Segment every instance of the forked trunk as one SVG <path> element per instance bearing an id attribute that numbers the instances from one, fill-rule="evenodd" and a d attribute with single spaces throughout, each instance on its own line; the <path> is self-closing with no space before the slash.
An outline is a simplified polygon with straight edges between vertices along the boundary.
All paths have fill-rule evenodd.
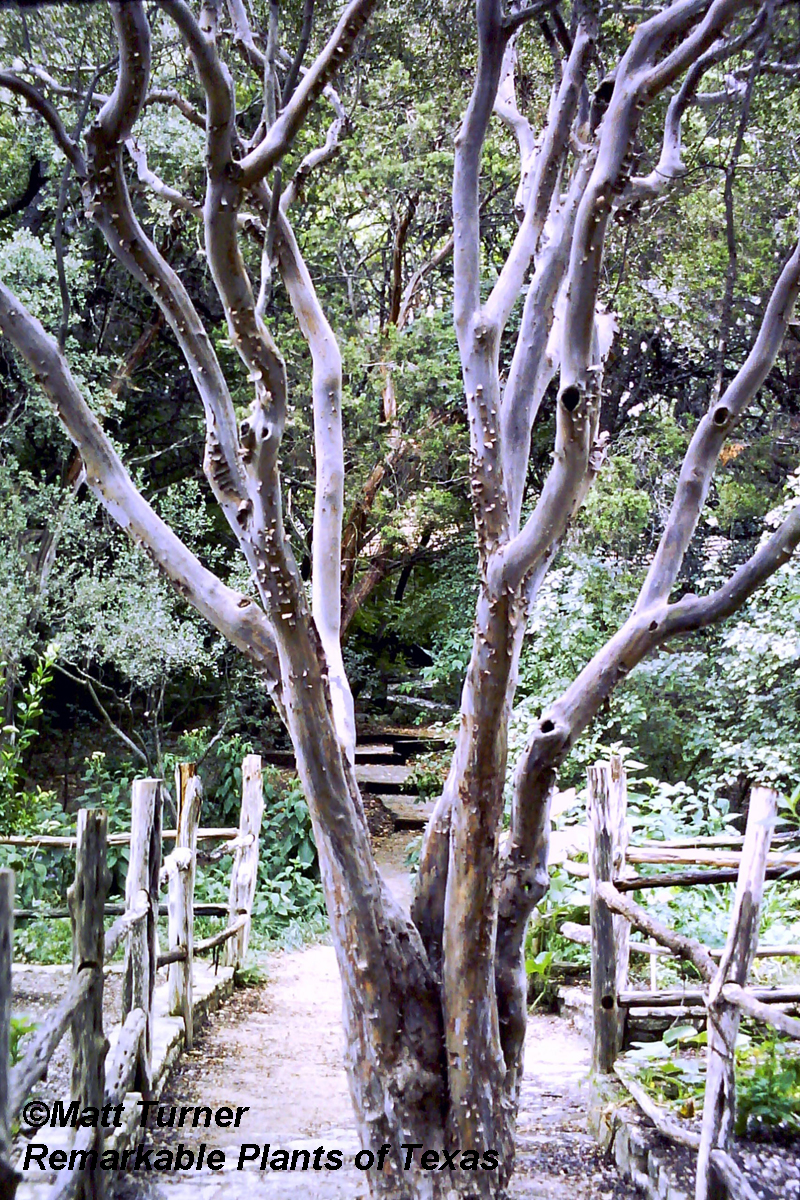
<path id="1" fill-rule="evenodd" d="M 375 866 L 357 784 L 334 731 L 322 674 L 306 672 L 295 694 L 288 693 L 287 717 L 314 826 L 327 905 L 342 983 L 347 1071 L 361 1143 L 376 1164 L 368 1172 L 373 1195 L 398 1200 L 436 1200 L 452 1196 L 488 1200 L 502 1195 L 513 1168 L 517 1088 L 516 1070 L 507 1070 L 495 986 L 498 873 L 509 712 L 521 630 L 519 604 L 484 591 L 480 602 L 472 658 L 462 698 L 462 722 L 444 800 L 452 818 L 436 850 L 446 861 L 427 860 L 420 869 L 420 900 L 436 914 L 431 922 L 413 923 L 388 892 Z M 511 947 L 514 964 L 502 973 L 516 978 L 521 967 L 521 941 Z M 338 807 L 342 821 L 330 819 Z M 347 814 L 357 813 L 355 827 Z"/>

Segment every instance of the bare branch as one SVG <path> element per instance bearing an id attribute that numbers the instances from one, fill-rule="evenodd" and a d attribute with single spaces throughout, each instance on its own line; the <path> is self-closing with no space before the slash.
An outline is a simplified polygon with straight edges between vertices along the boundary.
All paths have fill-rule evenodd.
<path id="1" fill-rule="evenodd" d="M 519 148 L 521 164 L 521 177 L 516 206 L 520 207 L 519 202 L 536 148 L 536 139 L 533 128 L 527 118 L 523 116 L 517 105 L 515 83 L 515 71 L 517 59 L 516 38 L 512 37 L 509 41 L 505 51 L 500 82 L 494 104 L 494 111 L 515 137 Z"/>
<path id="2" fill-rule="evenodd" d="M 284 84 L 281 100 L 281 106 L 285 108 L 294 91 L 309 44 L 312 30 L 314 11 L 314 0 L 304 0 L 303 9 L 303 16 L 300 36 L 297 49 L 288 71 Z"/>
<path id="3" fill-rule="evenodd" d="M 234 43 L 247 64 L 263 79 L 266 57 L 256 44 L 243 0 L 227 0 L 227 5 L 232 24 Z"/>
<path id="4" fill-rule="evenodd" d="M 539 0 L 539 2 L 528 5 L 506 17 L 504 21 L 504 27 L 510 34 L 519 29 L 523 24 L 540 17 L 554 7 L 557 0 Z"/>
<path id="5" fill-rule="evenodd" d="M 739 90 L 735 80 L 730 77 L 733 86 L 716 95 L 699 96 L 696 90 L 702 77 L 708 69 L 737 53 L 763 29 L 766 19 L 766 10 L 762 9 L 756 19 L 744 33 L 735 38 L 720 39 L 690 67 L 677 94 L 671 99 L 666 115 L 662 147 L 659 163 L 649 175 L 632 179 L 619 203 L 620 207 L 662 194 L 671 182 L 681 177 L 685 172 L 681 154 L 681 122 L 690 103 L 701 104 L 717 103 L 718 98 L 726 99 Z"/>
<path id="6" fill-rule="evenodd" d="M 704 503 L 722 446 L 739 418 L 769 374 L 782 344 L 800 288 L 800 241 L 783 269 L 769 300 L 756 341 L 744 364 L 719 401 L 714 404 L 699 423 L 686 454 L 669 517 L 637 602 L 637 612 L 647 608 L 656 600 L 666 598 L 675 581 Z"/>
<path id="7" fill-rule="evenodd" d="M 86 204 L 116 257 L 153 297 L 161 309 L 182 350 L 206 412 L 207 436 L 205 469 L 212 487 L 238 537 L 240 530 L 236 515 L 246 493 L 232 400 L 210 340 L 181 281 L 145 233 L 134 214 L 122 167 L 122 140 L 127 138 L 144 102 L 149 76 L 149 27 L 139 4 L 123 3 L 112 7 L 118 38 L 124 47 L 121 57 L 129 66 L 86 137 L 89 153 Z"/>
<path id="8" fill-rule="evenodd" d="M 640 25 L 619 65 L 610 102 L 601 125 L 595 166 L 578 213 L 570 263 L 561 369 L 560 402 L 579 420 L 590 415 L 597 402 L 597 377 L 593 372 L 592 350 L 597 296 L 600 282 L 605 234 L 615 195 L 624 189 L 626 166 L 643 107 L 672 82 L 713 43 L 727 23 L 747 0 L 714 0 L 701 23 L 692 29 L 708 6 L 707 0 L 678 0 Z M 667 43 L 678 40 L 677 48 L 655 66 L 656 57 Z"/>
<path id="9" fill-rule="evenodd" d="M 0 88 L 4 88 L 24 98 L 27 102 L 48 124 L 59 147 L 72 165 L 79 180 L 85 179 L 86 165 L 83 154 L 67 132 L 57 111 L 48 99 L 34 87 L 13 72 L 0 71 Z"/>
<path id="10" fill-rule="evenodd" d="M 174 107 L 191 123 L 201 129 L 205 130 L 205 120 L 201 113 L 174 89 L 157 89 L 148 93 L 143 102 L 143 108 L 156 104 Z"/>
<path id="11" fill-rule="evenodd" d="M 554 195 L 565 155 L 568 149 L 570 133 L 576 113 L 594 38 L 593 32 L 582 23 L 577 30 L 572 52 L 566 65 L 560 87 L 554 96 L 542 143 L 534 158 L 524 217 L 511 250 L 483 311 L 483 318 L 487 324 L 501 331 L 519 294 L 530 262 L 536 252 Z"/>
<path id="12" fill-rule="evenodd" d="M 327 660 L 334 720 L 341 743 L 352 761 L 355 749 L 355 720 L 353 700 L 341 654 L 341 556 L 344 501 L 344 451 L 342 421 L 342 363 L 337 341 L 319 302 L 313 283 L 285 213 L 280 213 L 276 230 L 276 247 L 280 271 L 301 330 L 309 345 L 312 357 L 312 391 L 316 469 L 316 483 L 312 546 L 312 612 Z"/>
<path id="13" fill-rule="evenodd" d="M 565 277 L 578 207 L 589 177 L 588 164 L 581 164 L 574 174 L 567 197 L 551 221 L 550 237 L 540 256 L 526 296 L 521 325 L 502 401 L 501 424 L 505 480 L 509 510 L 509 528 L 512 535 L 518 530 L 530 448 L 531 429 L 544 395 L 558 365 L 558 358 L 548 349 L 557 309 L 557 297 Z M 559 413 L 556 458 L 536 508 L 518 538 L 513 537 L 503 554 L 509 578 L 521 579 L 562 535 L 576 507 L 586 466 L 586 454 L 582 443 L 566 438 L 567 417 Z"/>
<path id="14" fill-rule="evenodd" d="M 139 180 L 159 196 L 175 207 L 182 210 L 192 212 L 198 215 L 202 213 L 202 205 L 199 201 L 187 196 L 166 184 L 148 166 L 146 150 L 133 136 L 125 140 L 126 148 L 136 167 Z"/>
<path id="15" fill-rule="evenodd" d="M 323 93 L 333 106 L 335 114 L 334 120 L 329 127 L 324 144 L 309 152 L 303 159 L 282 194 L 280 200 L 281 209 L 285 212 L 295 202 L 312 172 L 332 160 L 339 151 L 341 138 L 347 129 L 348 123 L 347 115 L 338 95 L 331 85 L 327 85 Z"/>
<path id="16" fill-rule="evenodd" d="M 331 38 L 303 78 L 287 105 L 260 143 L 241 162 L 241 181 L 244 187 L 251 187 L 263 179 L 287 152 L 314 102 L 332 78 L 342 61 L 348 57 L 359 34 L 375 6 L 376 0 L 350 0 Z"/>
<path id="17" fill-rule="evenodd" d="M 668 607 L 661 629 L 665 638 L 707 627 L 724 619 L 736 612 L 764 582 L 791 558 L 800 541 L 800 504 L 787 517 L 776 531 L 734 574 L 722 587 L 705 597 L 688 595 Z"/>
<path id="18" fill-rule="evenodd" d="M 479 47 L 477 71 L 469 104 L 456 140 L 453 187 L 454 259 L 454 315 L 457 333 L 463 340 L 480 307 L 480 266 L 479 189 L 480 167 L 483 147 L 501 76 L 505 47 L 511 32 L 505 29 L 500 0 L 478 0 L 477 8 Z"/>
<path id="19" fill-rule="evenodd" d="M 18 350 L 49 397 L 70 438 L 78 448 L 86 468 L 88 486 L 119 525 L 143 548 L 180 594 L 263 671 L 273 687 L 279 687 L 280 676 L 273 636 L 263 610 L 251 599 L 226 587 L 196 558 L 147 503 L 135 487 L 106 434 L 84 400 L 56 343 L 4 284 L 0 283 L 0 330 Z"/>
<path id="20" fill-rule="evenodd" d="M 62 665 L 57 662 L 52 665 L 61 674 L 72 681 L 86 687 L 99 713 L 112 733 L 122 741 L 133 754 L 137 758 L 149 769 L 150 765 L 147 755 L 114 721 L 99 698 L 91 680 L 88 676 L 82 678 L 73 674 L 65 669 Z"/>
<path id="21" fill-rule="evenodd" d="M 717 973 L 717 966 L 704 945 L 697 940 L 670 929 L 629 898 L 619 893 L 612 883 L 598 881 L 596 888 L 598 894 L 612 911 L 626 918 L 636 927 L 669 949 L 677 956 L 692 963 L 705 981 L 710 982 Z"/>

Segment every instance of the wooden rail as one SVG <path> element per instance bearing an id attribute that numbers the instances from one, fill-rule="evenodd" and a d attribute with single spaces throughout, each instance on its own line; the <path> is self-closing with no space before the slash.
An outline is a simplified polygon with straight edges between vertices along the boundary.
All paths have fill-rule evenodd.
<path id="1" fill-rule="evenodd" d="M 11 1068 L 9 1060 L 14 896 L 14 872 L 0 869 L 0 1198 L 13 1200 L 20 1177 L 14 1165 L 10 1132 L 33 1088 L 45 1077 L 49 1061 L 68 1028 L 73 1032 L 71 1098 L 79 1108 L 121 1104 L 130 1090 L 154 1099 L 153 1060 L 153 1003 L 157 967 L 169 963 L 168 1004 L 170 1013 L 182 1018 L 185 1048 L 192 1046 L 193 956 L 227 943 L 230 966 L 240 966 L 246 949 L 256 883 L 263 796 L 260 757 L 250 755 L 244 760 L 242 814 L 239 829 L 198 830 L 203 789 L 192 765 L 182 764 L 176 771 L 178 815 L 174 849 L 161 870 L 161 817 L 163 784 L 158 780 L 136 780 L 132 791 L 130 847 L 124 909 L 106 932 L 103 928 L 109 877 L 107 865 L 107 817 L 103 810 L 80 810 L 76 837 L 57 841 L 75 846 L 75 878 L 68 892 L 68 910 L 72 924 L 73 974 L 64 997 L 50 1009 L 27 1044 L 23 1058 Z M 225 851 L 235 854 L 229 906 L 194 905 L 197 842 L 202 833 L 229 841 Z M 103 1030 L 104 966 L 124 941 L 122 1018 L 111 1052 Z M 93 1168 L 60 1172 L 47 1200 L 104 1200 L 108 1172 Z M 229 917 L 226 928 L 203 941 L 194 942 L 194 915 L 209 907 Z M 160 955 L 158 941 L 159 887 L 163 878 L 168 885 L 169 952 Z M 72 1148 L 102 1153 L 104 1129 L 77 1128 Z M 49 845 L 53 839 L 33 839 L 23 844 Z"/>
<path id="2" fill-rule="evenodd" d="M 698 1151 L 695 1200 L 721 1200 L 755 1195 L 731 1156 L 735 1106 L 734 1048 L 741 1014 L 768 1024 L 791 1037 L 800 1039 L 800 1021 L 783 1010 L 786 1005 L 800 1003 L 800 988 L 754 989 L 746 984 L 758 947 L 758 930 L 766 877 L 800 868 L 800 854 L 771 852 L 779 796 L 769 788 L 757 787 L 752 790 L 745 834 L 739 851 L 680 846 L 628 847 L 624 772 L 618 758 L 611 761 L 588 770 L 589 865 L 591 929 L 566 923 L 560 931 L 573 940 L 591 945 L 593 1028 L 593 1066 L 601 1073 L 615 1072 L 662 1134 Z M 648 1097 L 640 1085 L 617 1063 L 626 1011 L 639 1005 L 658 1006 L 671 1003 L 702 1006 L 707 1011 L 708 1045 L 705 1096 L 701 1134 L 688 1129 Z M 722 951 L 712 951 L 693 938 L 668 928 L 630 898 L 629 892 L 650 886 L 649 877 L 626 878 L 625 861 L 638 863 L 710 865 L 728 871 L 735 867 L 736 889 L 726 945 Z M 626 986 L 629 950 L 650 954 L 653 965 L 657 955 L 669 953 L 692 963 L 704 983 L 701 988 L 664 993 L 651 988 L 651 992 L 633 992 Z M 797 956 L 800 947 L 762 947 L 761 956 Z M 631 926 L 647 934 L 655 945 L 646 946 L 627 941 Z M 691 882 L 705 882 L 709 872 L 702 872 L 700 881 L 693 872 Z M 663 886 L 663 876 L 652 881 L 653 886 Z M 683 882 L 680 876 L 670 881 L 673 887 Z"/>

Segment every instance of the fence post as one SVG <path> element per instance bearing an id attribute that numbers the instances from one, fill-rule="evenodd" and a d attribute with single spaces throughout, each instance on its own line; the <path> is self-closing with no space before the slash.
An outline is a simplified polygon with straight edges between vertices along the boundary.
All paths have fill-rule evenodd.
<path id="1" fill-rule="evenodd" d="M 591 972 L 593 1008 L 593 1032 L 592 1065 L 594 1070 L 606 1074 L 611 1072 L 622 1043 L 624 1020 L 618 1005 L 618 994 L 626 986 L 629 954 L 629 928 L 623 918 L 615 917 L 597 893 L 597 882 L 612 882 L 622 873 L 627 845 L 626 807 L 627 803 L 626 776 L 620 757 L 614 755 L 611 764 L 599 763 L 588 769 L 587 815 L 589 835 L 589 870 L 591 927 L 592 931 Z"/>
<path id="2" fill-rule="evenodd" d="M 257 879 L 259 850 L 259 839 L 263 808 L 262 764 L 260 755 L 249 755 L 244 758 L 242 769 L 242 804 L 239 831 L 239 839 L 250 844 L 240 845 L 235 851 L 229 896 L 229 925 L 242 915 L 251 915 Z M 226 964 L 235 967 L 241 966 L 244 961 L 250 933 L 250 920 L 226 943 Z"/>
<path id="3" fill-rule="evenodd" d="M 711 983 L 707 1002 L 708 1016 L 708 1054 L 701 1140 L 698 1155 L 695 1200 L 723 1200 L 729 1194 L 726 1185 L 717 1176 L 711 1161 L 714 1151 L 730 1152 L 734 1129 L 735 1107 L 735 1045 L 740 1019 L 740 1008 L 723 1000 L 722 989 L 727 982 L 745 986 L 758 943 L 760 916 L 768 854 L 776 820 L 778 795 L 768 788 L 756 787 L 751 792 L 748 817 L 729 932 L 718 970 Z"/>
<path id="4" fill-rule="evenodd" d="M 14 896 L 14 873 L 10 870 L 3 868 L 0 872 L 0 1196 L 13 1200 L 19 1179 L 11 1164 L 11 1126 L 13 1114 L 9 1111 L 10 1040 L 12 989 L 13 918 Z"/>
<path id="5" fill-rule="evenodd" d="M 178 796 L 178 810 L 176 848 L 167 860 L 169 879 L 168 911 L 169 915 L 169 950 L 186 947 L 186 959 L 169 965 L 169 1010 L 171 1014 L 183 1016 L 186 1048 L 191 1049 L 193 1044 L 192 989 L 193 954 L 193 910 L 196 858 L 197 830 L 202 800 L 202 787 L 193 764 L 180 764 L 176 769 L 176 788 Z"/>
<path id="6" fill-rule="evenodd" d="M 145 1012 L 147 1020 L 134 1079 L 134 1089 L 140 1091 L 145 1099 L 152 1099 L 152 1013 L 158 954 L 157 924 L 158 912 L 159 875 L 161 862 L 161 819 L 162 797 L 161 781 L 155 779 L 135 780 L 132 787 L 130 855 L 126 884 L 126 907 L 132 907 L 139 892 L 144 890 L 150 899 L 147 919 L 137 923 L 128 932 L 123 987 L 122 1015 L 123 1021 L 133 1009 L 140 1008 Z"/>
<path id="7" fill-rule="evenodd" d="M 627 776 L 621 754 L 613 753 L 610 757 L 610 789 L 612 824 L 612 837 L 613 879 L 624 878 L 629 840 L 629 828 L 627 820 Z M 618 994 L 628 989 L 631 925 L 624 917 L 614 914 L 614 925 L 617 947 L 617 968 L 616 985 Z M 625 1016 L 624 1011 L 620 1016 L 619 1037 L 621 1050 Z"/>
<path id="8" fill-rule="evenodd" d="M 73 1049 L 71 1098 L 82 1108 L 92 1106 L 100 1110 L 104 1103 L 105 1081 L 105 1062 L 108 1046 L 103 1029 L 104 906 L 109 884 L 106 853 L 107 817 L 105 811 L 83 809 L 78 812 L 75 878 L 68 891 L 72 931 L 73 977 L 84 971 L 91 971 L 93 979 L 84 997 L 76 1007 L 71 1022 Z M 82 1200 L 101 1200 L 105 1193 L 105 1172 L 98 1170 L 78 1171 L 77 1196 Z M 90 1148 L 102 1153 L 103 1128 L 99 1125 L 92 1133 Z"/>

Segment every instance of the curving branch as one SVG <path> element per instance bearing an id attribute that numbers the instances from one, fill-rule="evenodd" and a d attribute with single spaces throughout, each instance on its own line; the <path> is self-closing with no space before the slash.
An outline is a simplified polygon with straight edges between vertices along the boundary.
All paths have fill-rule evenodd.
<path id="1" fill-rule="evenodd" d="M 683 176 L 686 170 L 682 160 L 681 127 L 686 110 L 692 103 L 703 106 L 714 104 L 746 91 L 746 85 L 740 84 L 731 76 L 725 77 L 730 83 L 722 93 L 698 95 L 697 88 L 706 71 L 737 53 L 762 31 L 767 19 L 767 10 L 763 8 L 746 31 L 737 37 L 720 39 L 691 65 L 677 93 L 671 100 L 666 114 L 661 154 L 657 166 L 647 176 L 633 177 L 617 205 L 621 208 L 662 195 L 670 184 Z"/>
<path id="2" fill-rule="evenodd" d="M 166 184 L 163 180 L 150 169 L 148 165 L 146 149 L 134 137 L 130 137 L 124 142 L 129 155 L 135 164 L 139 181 L 160 197 L 178 209 L 199 214 L 203 210 L 200 202 L 182 193 Z"/>
<path id="3" fill-rule="evenodd" d="M 279 268 L 297 319 L 312 354 L 312 395 L 316 468 L 316 484 L 312 544 L 312 611 L 327 662 L 334 719 L 340 740 L 350 761 L 354 761 L 355 743 L 355 718 L 353 698 L 346 675 L 341 648 L 341 604 L 340 600 L 344 498 L 344 451 L 342 421 L 342 361 L 336 338 L 320 304 L 311 278 L 285 213 L 280 212 L 276 229 L 276 248 Z"/>
<path id="4" fill-rule="evenodd" d="M 144 104 L 148 84 L 150 32 L 141 4 L 122 2 L 111 6 L 124 65 L 113 94 L 107 99 L 87 137 L 88 160 L 84 197 L 87 209 L 103 233 L 113 253 L 134 278 L 146 288 L 160 308 L 180 346 L 205 409 L 207 430 L 205 472 L 233 530 L 238 533 L 237 513 L 246 496 L 233 403 L 210 340 L 182 282 L 145 233 L 134 214 L 122 165 L 122 149 Z"/>
<path id="5" fill-rule="evenodd" d="M 619 65 L 607 111 L 600 127 L 595 165 L 578 213 L 569 267 L 559 401 L 577 422 L 591 419 L 598 400 L 598 379 L 593 358 L 596 304 L 600 282 L 605 234 L 615 197 L 625 189 L 632 145 L 643 109 L 713 44 L 727 23 L 737 14 L 747 0 L 716 0 L 709 6 L 706 0 L 676 0 L 665 9 L 640 25 Z M 658 56 L 668 44 L 678 45 L 659 62 Z"/>
<path id="6" fill-rule="evenodd" d="M 504 56 L 501 77 L 494 103 L 494 111 L 501 121 L 510 131 L 516 139 L 520 156 L 520 180 L 515 199 L 515 208 L 520 219 L 523 217 L 527 206 L 528 184 L 537 149 L 536 135 L 529 121 L 520 111 L 516 100 L 515 73 L 517 59 L 516 36 L 508 41 Z"/>
<path id="7" fill-rule="evenodd" d="M 575 171 L 566 197 L 551 216 L 548 242 L 538 257 L 523 308 L 522 319 L 502 400 L 500 429 L 503 448 L 505 484 L 508 498 L 510 542 L 504 552 L 505 568 L 511 578 L 520 579 L 534 568 L 549 547 L 560 538 L 575 509 L 580 485 L 579 477 L 586 467 L 582 455 L 569 457 L 568 450 L 556 460 L 541 496 L 521 535 L 517 538 L 530 450 L 531 431 L 544 395 L 558 367 L 558 355 L 551 343 L 558 310 L 557 299 L 565 278 L 578 207 L 588 181 L 590 165 L 583 161 Z"/>
<path id="8" fill-rule="evenodd" d="M 503 27 L 509 34 L 513 34 L 524 24 L 530 21 L 541 17 L 555 6 L 550 0 L 538 0 L 538 2 L 525 6 L 506 16 L 503 21 Z"/>
<path id="9" fill-rule="evenodd" d="M 454 259 L 454 319 L 460 339 L 467 336 L 480 308 L 480 264 L 479 183 L 482 152 L 501 78 L 506 44 L 512 32 L 505 28 L 500 0 L 478 0 L 477 9 L 478 36 L 478 63 L 472 94 L 460 129 L 456 137 L 453 188 L 453 221 L 455 238 Z"/>
<path id="10" fill-rule="evenodd" d="M 0 71 L 0 88 L 4 88 L 20 96 L 43 118 L 50 128 L 56 142 L 72 166 L 79 180 L 84 180 L 86 173 L 86 163 L 82 152 L 70 136 L 53 104 L 34 86 L 11 71 Z"/>
<path id="11" fill-rule="evenodd" d="M 768 303 L 756 341 L 744 364 L 718 402 L 714 403 L 698 425 L 685 456 L 670 514 L 637 602 L 637 611 L 647 608 L 655 601 L 667 597 L 676 579 L 697 523 L 724 442 L 770 372 L 780 349 L 800 290 L 800 241 L 782 271 Z"/>
<path id="12" fill-rule="evenodd" d="M 257 46 L 243 0 L 227 0 L 227 6 L 232 28 L 234 44 L 249 67 L 263 79 L 266 59 L 262 50 Z"/>
<path id="13" fill-rule="evenodd" d="M 347 130 L 349 122 L 345 109 L 335 89 L 329 83 L 322 92 L 334 109 L 334 119 L 328 129 L 325 142 L 305 155 L 280 197 L 280 207 L 285 212 L 297 199 L 311 174 L 315 170 L 331 161 L 339 151 L 342 137 Z"/>
<path id="14" fill-rule="evenodd" d="M 4 284 L 0 283 L 0 329 L 28 364 L 34 376 L 49 397 L 60 420 L 84 461 L 88 486 L 117 523 L 139 544 L 178 592 L 217 629 L 237 646 L 265 675 L 272 688 L 281 689 L 275 642 L 264 612 L 254 600 L 223 585 L 215 575 L 208 571 L 147 503 L 136 488 L 109 439 L 85 401 L 56 342 Z"/>
<path id="15" fill-rule="evenodd" d="M 313 64 L 303 76 L 291 99 L 266 133 L 261 142 L 241 160 L 241 183 L 248 189 L 263 180 L 287 152 L 315 101 L 333 77 L 339 66 L 349 55 L 359 34 L 369 18 L 377 0 L 350 0 L 333 34 Z"/>
<path id="16" fill-rule="evenodd" d="M 800 504 L 791 511 L 778 528 L 734 574 L 724 585 L 706 597 L 688 595 L 669 606 L 660 630 L 665 639 L 702 629 L 725 619 L 737 611 L 761 585 L 792 557 L 800 541 Z"/>
<path id="17" fill-rule="evenodd" d="M 538 247 L 570 143 L 570 137 L 594 42 L 595 30 L 582 20 L 578 27 L 571 52 L 563 73 L 560 86 L 553 96 L 542 142 L 530 164 L 530 179 L 522 189 L 528 196 L 523 220 L 511 250 L 483 310 L 483 318 L 488 325 L 502 332 L 521 289 L 527 269 Z"/>
<path id="18" fill-rule="evenodd" d="M 156 104 L 175 108 L 192 124 L 201 129 L 205 130 L 205 119 L 201 113 L 175 89 L 154 89 L 145 96 L 143 103 L 143 108 Z"/>

